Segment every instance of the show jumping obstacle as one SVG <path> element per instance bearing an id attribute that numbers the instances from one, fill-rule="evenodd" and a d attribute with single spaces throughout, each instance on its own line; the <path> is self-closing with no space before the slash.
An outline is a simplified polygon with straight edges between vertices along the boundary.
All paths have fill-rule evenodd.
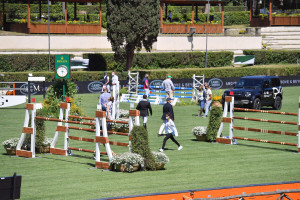
<path id="1" fill-rule="evenodd" d="M 233 139 L 253 141 L 260 142 L 268 143 L 285 145 L 294 146 L 298 146 L 298 153 L 300 153 L 300 97 L 299 100 L 299 106 L 298 113 L 281 112 L 262 110 L 249 109 L 241 108 L 234 108 L 234 97 L 226 96 L 224 106 L 224 111 L 221 124 L 217 136 L 217 142 L 222 143 L 229 144 L 233 144 Z M 297 125 L 298 128 L 298 132 L 277 131 L 275 130 L 262 129 L 242 127 L 234 126 L 233 122 L 234 119 L 254 121 L 273 123 L 286 124 L 293 125 Z M 233 129 L 237 130 L 257 132 L 284 135 L 294 136 L 298 136 L 298 144 L 294 143 L 281 142 L 275 141 L 264 140 L 251 138 L 241 137 L 233 137 Z M 291 122 L 274 120 L 262 119 L 243 117 L 236 117 L 233 115 L 233 111 L 257 112 L 263 113 L 278 114 L 283 115 L 298 116 L 298 122 Z M 224 123 L 229 123 L 229 137 L 222 138 L 220 137 L 223 130 Z M 228 104 L 230 104 L 229 108 L 230 114 L 229 118 L 227 116 L 228 108 Z"/>
<path id="2" fill-rule="evenodd" d="M 143 85 L 138 85 L 138 73 L 132 73 L 128 73 L 129 78 L 128 87 L 128 94 L 123 94 L 120 101 L 123 102 L 133 103 L 137 103 L 143 99 L 143 93 L 137 93 L 140 92 L 144 92 Z M 175 90 L 192 90 L 191 92 L 181 91 L 173 91 L 173 99 L 172 104 L 175 105 L 180 99 L 189 98 L 195 100 L 197 100 L 197 92 L 199 88 L 200 85 L 204 85 L 204 79 L 205 81 L 204 75 L 202 76 L 197 76 L 194 74 L 192 78 L 193 80 L 193 86 L 192 88 L 184 87 L 175 87 Z M 165 93 L 167 92 L 163 90 L 162 86 L 151 86 L 151 83 L 150 85 L 150 93 L 152 93 L 148 95 L 148 101 L 153 104 L 157 105 L 166 103 L 165 99 L 166 99 L 167 95 L 162 95 L 157 93 Z M 175 94 L 180 94 L 178 95 Z"/>
<path id="3" fill-rule="evenodd" d="M 60 155 L 68 156 L 70 150 L 94 153 L 96 154 L 96 160 L 95 167 L 100 168 L 109 169 L 109 162 L 100 162 L 100 154 L 106 154 L 108 157 L 110 162 L 112 158 L 112 151 L 110 145 L 124 146 L 129 147 L 130 152 L 131 140 L 130 133 L 132 129 L 134 124 L 139 125 L 139 110 L 129 110 L 129 121 L 111 120 L 106 120 L 106 112 L 102 111 L 96 111 L 96 118 L 69 115 L 70 109 L 70 103 L 60 103 L 60 112 L 59 119 L 35 116 L 36 111 L 33 104 L 26 104 L 26 112 L 24 126 L 20 140 L 17 147 L 17 156 L 28 157 L 34 158 L 35 154 L 35 126 L 34 119 L 38 119 L 48 121 L 53 121 L 58 122 L 55 134 L 52 142 L 50 146 L 50 153 Z M 120 123 L 129 125 L 129 132 L 127 133 L 110 131 L 107 130 L 107 122 L 114 123 Z M 84 149 L 75 147 L 69 147 L 69 140 L 73 140 L 87 142 L 91 142 L 96 144 L 95 150 Z M 70 129 L 91 132 L 95 133 L 95 138 L 90 138 L 72 136 L 68 133 Z M 108 134 L 112 134 L 116 135 L 127 136 L 130 142 L 126 143 L 109 141 Z M 31 139 L 31 151 L 26 151 L 20 149 L 23 143 L 25 138 L 25 134 L 32 134 Z M 55 146 L 57 142 L 60 132 L 64 133 L 64 145 L 63 149 L 57 148 Z M 69 124 L 75 124 L 82 125 L 95 126 L 95 128 L 85 128 L 81 127 L 69 126 Z M 101 152 L 100 149 L 101 144 L 104 144 L 106 151 Z M 89 120 L 90 122 L 77 121 L 69 120 L 70 119 Z M 31 112 L 31 127 L 27 127 L 29 126 L 30 110 Z"/>

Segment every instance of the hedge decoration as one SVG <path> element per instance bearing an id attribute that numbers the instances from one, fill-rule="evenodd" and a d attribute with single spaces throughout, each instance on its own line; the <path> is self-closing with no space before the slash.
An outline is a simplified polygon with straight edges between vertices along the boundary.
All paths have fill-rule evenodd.
<path id="1" fill-rule="evenodd" d="M 136 153 L 140 155 L 144 158 L 145 164 L 145 168 L 148 170 L 155 170 L 156 168 L 155 159 L 149 147 L 148 137 L 148 133 L 146 129 L 142 126 L 134 126 L 131 133 L 132 138 L 131 141 L 132 142 L 131 145 L 132 153 Z"/>
<path id="2" fill-rule="evenodd" d="M 209 120 L 207 131 L 207 140 L 210 141 L 215 141 L 217 136 L 217 133 L 221 123 L 222 115 L 222 105 L 219 103 L 214 103 L 214 101 L 211 107 L 210 115 Z"/>

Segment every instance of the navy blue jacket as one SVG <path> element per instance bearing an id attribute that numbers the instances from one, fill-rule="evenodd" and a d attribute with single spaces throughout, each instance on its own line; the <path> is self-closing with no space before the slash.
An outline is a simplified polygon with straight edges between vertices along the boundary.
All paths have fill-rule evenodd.
<path id="1" fill-rule="evenodd" d="M 164 120 L 166 120 L 166 114 L 169 113 L 170 113 L 174 121 L 174 115 L 173 108 L 171 104 L 167 102 L 163 107 L 163 114 L 161 119 Z"/>

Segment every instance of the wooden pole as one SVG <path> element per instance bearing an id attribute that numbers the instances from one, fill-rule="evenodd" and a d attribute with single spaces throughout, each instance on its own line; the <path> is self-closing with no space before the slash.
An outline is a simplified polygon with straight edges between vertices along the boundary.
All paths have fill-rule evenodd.
<path id="1" fill-rule="evenodd" d="M 163 4 L 161 1 L 160 6 L 160 27 L 163 28 Z"/>
<path id="2" fill-rule="evenodd" d="M 222 26 L 224 26 L 224 4 L 222 4 Z"/>
<path id="3" fill-rule="evenodd" d="M 272 0 L 270 0 L 269 5 L 269 21 L 271 27 L 272 21 Z"/>
<path id="4" fill-rule="evenodd" d="M 77 2 L 74 2 L 74 17 L 76 20 L 77 16 Z"/>
<path id="5" fill-rule="evenodd" d="M 39 19 L 41 19 L 41 0 L 39 0 Z"/>
<path id="6" fill-rule="evenodd" d="M 30 0 L 27 0 L 27 23 L 28 33 L 30 33 Z"/>
<path id="7" fill-rule="evenodd" d="M 67 2 L 65 2 L 65 33 L 67 33 L 67 23 L 68 19 L 67 14 Z"/>
<path id="8" fill-rule="evenodd" d="M 102 8 L 101 4 L 102 0 L 99 0 L 99 20 L 100 28 L 100 32 L 101 34 L 102 20 Z"/>
<path id="9" fill-rule="evenodd" d="M 254 0 L 250 0 L 250 23 L 251 25 L 252 17 L 252 1 Z"/>
<path id="10" fill-rule="evenodd" d="M 192 24 L 194 24 L 194 4 L 192 4 Z"/>

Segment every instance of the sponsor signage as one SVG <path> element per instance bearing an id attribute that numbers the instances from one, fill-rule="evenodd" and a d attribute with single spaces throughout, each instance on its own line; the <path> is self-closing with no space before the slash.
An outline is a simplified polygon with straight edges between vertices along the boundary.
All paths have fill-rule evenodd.
<path id="1" fill-rule="evenodd" d="M 150 82 L 149 86 L 151 90 L 162 90 L 162 88 L 159 88 L 162 86 L 163 80 L 154 80 Z"/>
<path id="2" fill-rule="evenodd" d="M 87 87 L 88 91 L 91 93 L 99 93 L 101 92 L 103 87 L 103 83 L 99 81 L 96 81 L 89 83 Z"/>
<path id="3" fill-rule="evenodd" d="M 78 93 L 102 93 L 103 82 L 97 81 L 76 81 Z M 228 78 L 217 78 L 205 79 L 205 82 L 207 82 L 211 85 L 212 89 L 224 89 L 233 88 L 233 85 L 236 84 L 240 77 L 230 77 Z M 281 82 L 281 87 L 296 86 L 300 86 L 300 75 L 298 76 L 283 76 L 279 77 Z M 185 87 L 192 88 L 193 84 L 192 79 L 172 79 L 175 87 Z M 43 94 L 43 83 L 31 83 L 30 86 L 31 95 L 34 94 Z M 28 95 L 28 84 L 16 84 L 16 88 L 22 88 L 22 90 L 16 90 L 16 95 Z M 163 90 L 160 88 L 155 88 L 155 86 L 161 86 L 163 81 L 164 80 L 149 80 L 150 84 L 150 90 Z M 126 87 L 129 81 L 126 80 L 120 80 L 120 87 Z M 45 84 L 46 90 L 51 85 L 55 84 L 55 82 L 46 82 Z"/>
<path id="4" fill-rule="evenodd" d="M 218 89 L 222 88 L 223 84 L 223 81 L 221 79 L 217 78 L 212 78 L 214 79 L 210 79 L 208 82 L 208 83 L 212 89 Z"/>

